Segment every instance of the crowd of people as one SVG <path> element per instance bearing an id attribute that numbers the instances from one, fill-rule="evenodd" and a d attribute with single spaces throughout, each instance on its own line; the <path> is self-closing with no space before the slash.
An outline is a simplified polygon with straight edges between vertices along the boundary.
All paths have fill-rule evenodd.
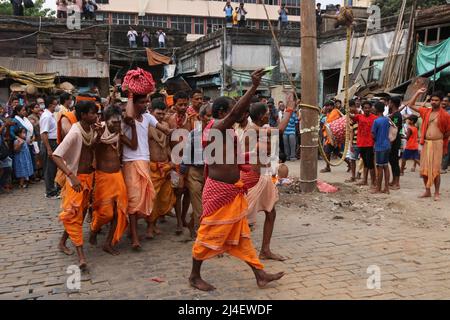
<path id="1" fill-rule="evenodd" d="M 403 102 L 400 97 L 385 97 L 375 101 L 363 100 L 356 97 L 349 102 L 350 121 L 351 131 L 349 147 L 347 154 L 343 156 L 344 144 L 333 139 L 333 133 L 324 129 L 343 117 L 345 112 L 340 101 L 329 101 L 324 105 L 321 123 L 323 128 L 322 135 L 326 158 L 331 159 L 332 155 L 338 158 L 344 158 L 352 175 L 346 182 L 354 182 L 361 180 L 357 185 L 368 185 L 370 176 L 370 184 L 374 193 L 388 193 L 392 190 L 400 190 L 400 177 L 404 174 L 407 161 L 413 161 L 412 171 L 415 172 L 416 166 L 420 165 L 420 175 L 424 178 L 425 192 L 421 197 L 431 197 L 431 186 L 435 186 L 435 201 L 440 199 L 440 174 L 446 173 L 449 163 L 448 146 L 448 139 L 450 135 L 450 111 L 449 96 L 441 92 L 433 92 L 421 107 L 416 106 L 417 99 L 426 93 L 428 89 L 424 88 L 417 91 L 410 101 Z M 323 173 L 331 172 L 331 166 L 327 163 L 326 167 L 320 171 Z M 384 188 L 382 183 L 384 178 Z"/>
<path id="2" fill-rule="evenodd" d="M 138 44 L 137 39 L 140 38 L 142 43 L 143 48 L 149 48 L 151 45 L 151 36 L 149 32 L 144 28 L 140 37 L 138 32 L 131 26 L 130 26 L 128 31 L 127 36 L 129 43 L 129 47 L 132 48 L 137 48 Z M 155 34 L 155 35 L 159 48 L 165 48 L 166 46 L 167 36 L 165 32 L 161 29 L 159 29 Z"/>
<path id="3" fill-rule="evenodd" d="M 64 228 L 58 248 L 68 256 L 75 253 L 67 244 L 68 238 L 74 244 L 81 269 L 86 269 L 87 261 L 83 251 L 83 223 L 90 223 L 89 243 L 96 245 L 98 235 L 103 228 L 109 227 L 102 249 L 113 255 L 120 254 L 115 247 L 128 231 L 132 250 L 141 250 L 142 238 L 152 239 L 161 234 L 160 225 L 168 214 L 176 218 L 175 234 L 182 235 L 186 227 L 194 241 L 191 285 L 201 290 L 214 290 L 200 275 L 201 262 L 226 252 L 246 262 L 253 269 L 259 287 L 282 277 L 283 273 L 269 274 L 264 271 L 261 259 L 285 260 L 282 256 L 271 251 L 270 244 L 275 221 L 279 182 L 289 177 L 288 169 L 284 162 L 298 160 L 302 120 L 293 93 L 286 94 L 286 99 L 275 104 L 274 99 L 255 94 L 265 70 L 257 70 L 252 75 L 252 87 L 239 99 L 220 97 L 211 101 L 198 88 L 188 92 L 173 92 L 171 96 L 164 90 L 145 94 L 128 92 L 128 99 L 121 98 L 115 87 L 110 96 L 102 99 L 94 88 L 90 94 L 63 93 L 58 96 L 29 96 L 23 92 L 13 93 L 6 105 L 0 107 L 0 185 L 2 193 L 10 193 L 13 183 L 24 189 L 41 179 L 45 180 L 45 196 L 49 199 L 61 199 L 61 212 L 59 218 Z M 362 177 L 361 186 L 371 184 L 375 193 L 400 188 L 400 178 L 409 159 L 420 165 L 420 172 L 425 184 L 425 192 L 421 197 L 431 197 L 431 187 L 435 186 L 435 200 L 439 200 L 440 175 L 448 165 L 448 138 L 450 134 L 450 103 L 440 92 L 432 93 L 427 100 L 430 106 L 416 107 L 416 100 L 428 90 L 422 88 L 404 105 L 399 97 L 384 98 L 376 102 L 356 98 L 350 101 L 351 136 L 349 149 L 346 157 L 352 183 Z M 342 117 L 346 111 L 340 100 L 326 102 L 321 120 L 323 128 Z M 265 212 L 262 246 L 258 256 L 249 237 L 254 230 L 257 212 Z M 343 146 L 336 143 L 333 133 L 324 129 L 321 134 L 327 156 L 342 156 Z M 273 152 L 272 137 L 280 135 L 280 153 Z M 145 236 L 138 236 L 138 222 L 142 218 L 146 223 Z M 267 162 L 260 159 L 260 154 L 270 155 Z M 219 136 L 232 141 L 231 148 L 227 140 L 217 140 Z M 328 165 L 322 172 L 330 172 Z M 241 155 L 244 162 L 237 161 Z M 256 162 L 251 160 L 257 154 Z"/>

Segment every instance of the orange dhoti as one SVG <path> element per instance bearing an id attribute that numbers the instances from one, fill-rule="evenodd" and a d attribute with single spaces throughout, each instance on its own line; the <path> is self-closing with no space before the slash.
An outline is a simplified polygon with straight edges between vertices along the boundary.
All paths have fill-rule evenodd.
<path id="1" fill-rule="evenodd" d="M 127 214 L 137 214 L 146 218 L 149 219 L 153 208 L 153 202 L 155 197 L 155 193 L 150 174 L 150 161 L 137 160 L 137 161 L 124 162 L 123 169 L 123 175 L 127 189 L 128 199 L 128 205 Z"/>
<path id="2" fill-rule="evenodd" d="M 82 229 L 85 211 L 89 206 L 90 195 L 92 190 L 94 174 L 78 174 L 77 177 L 81 183 L 82 191 L 78 193 L 74 190 L 70 184 L 69 179 L 67 179 L 65 187 L 65 194 L 62 200 L 62 211 L 59 216 L 59 219 L 63 222 L 65 230 L 69 235 L 70 238 L 74 245 L 78 247 L 83 245 L 83 234 Z"/>
<path id="3" fill-rule="evenodd" d="M 175 204 L 176 198 L 173 190 L 171 181 L 170 176 L 171 169 L 172 167 L 170 163 L 154 162 L 150 162 L 150 174 L 155 193 L 155 198 L 153 208 L 150 219 L 151 222 L 153 222 L 162 216 L 168 214 Z"/>
<path id="4" fill-rule="evenodd" d="M 440 176 L 442 159 L 443 157 L 443 139 L 439 140 L 425 140 L 421 154 L 420 163 L 420 172 L 422 177 L 427 177 L 428 179 L 426 184 L 426 188 L 431 188 L 433 184 L 435 179 Z"/>
<path id="5" fill-rule="evenodd" d="M 115 231 L 113 236 L 112 243 L 114 245 L 118 243 L 125 231 L 128 223 L 126 214 L 128 205 L 127 195 L 127 191 L 121 170 L 115 173 L 107 173 L 100 171 L 96 171 L 95 176 L 94 205 L 93 203 L 93 219 L 91 225 L 91 231 L 97 233 L 103 225 L 107 224 L 113 221 L 114 217 L 114 208 L 116 205 L 117 222 Z"/>
<path id="6" fill-rule="evenodd" d="M 248 206 L 243 187 L 245 185 L 240 181 L 234 185 L 232 185 L 213 180 L 208 178 L 204 186 L 203 204 L 204 212 L 200 222 L 196 240 L 192 250 L 193 258 L 200 261 L 212 258 L 225 252 L 238 258 L 248 263 L 253 267 L 257 269 L 262 269 L 264 268 L 259 259 L 250 237 L 250 229 L 246 218 Z"/>
<path id="7" fill-rule="evenodd" d="M 251 224 L 257 223 L 256 222 L 257 213 L 262 211 L 267 212 L 271 212 L 274 208 L 279 199 L 279 195 L 278 190 L 275 184 L 271 175 L 261 175 L 256 185 L 248 190 L 247 198 L 248 202 L 248 222 Z"/>

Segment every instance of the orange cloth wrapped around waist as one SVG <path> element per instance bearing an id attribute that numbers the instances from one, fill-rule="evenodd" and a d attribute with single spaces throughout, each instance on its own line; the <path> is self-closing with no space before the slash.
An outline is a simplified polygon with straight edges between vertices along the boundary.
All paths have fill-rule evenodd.
<path id="1" fill-rule="evenodd" d="M 170 174 L 172 167 L 169 162 L 150 162 L 150 174 L 153 185 L 155 192 L 155 198 L 153 208 L 150 219 L 151 223 L 160 217 L 169 213 L 175 204 L 176 198 L 173 190 L 172 185 L 170 178 Z"/>
<path id="2" fill-rule="evenodd" d="M 264 267 L 259 260 L 250 238 L 250 229 L 246 218 L 248 205 L 245 197 L 245 193 L 243 189 L 244 185 L 242 181 L 232 185 L 208 179 L 205 185 L 204 193 L 211 194 L 215 193 L 218 200 L 225 192 L 235 189 L 241 192 L 233 192 L 234 198 L 222 206 L 206 216 L 203 216 L 197 234 L 197 238 L 192 250 L 193 258 L 197 260 L 205 260 L 226 252 L 248 263 L 257 269 L 263 269 Z M 227 190 L 224 185 L 229 185 Z"/>
<path id="3" fill-rule="evenodd" d="M 153 201 L 155 197 L 155 192 L 150 175 L 150 161 L 137 160 L 137 161 L 124 162 L 123 169 L 123 175 L 127 189 L 128 199 L 128 207 L 127 214 L 140 214 L 149 217 L 153 208 Z"/>
<path id="4" fill-rule="evenodd" d="M 83 213 L 89 206 L 90 195 L 93 186 L 94 174 L 78 174 L 77 177 L 80 182 L 82 187 L 82 191 L 78 193 L 72 187 L 68 178 L 65 187 L 65 192 L 61 207 L 63 211 L 60 213 L 59 218 L 63 223 L 65 229 L 74 245 L 79 246 L 83 246 L 83 235 L 82 228 L 84 217 Z"/>
<path id="5" fill-rule="evenodd" d="M 113 221 L 114 217 L 114 208 L 116 205 L 117 211 L 117 222 L 112 241 L 113 245 L 117 244 L 126 230 L 128 223 L 126 214 L 128 205 L 127 191 L 121 170 L 115 173 L 107 173 L 100 171 L 96 171 L 95 176 L 95 184 L 93 210 L 93 217 L 91 225 L 91 230 L 94 232 L 98 232 L 102 226 Z"/>

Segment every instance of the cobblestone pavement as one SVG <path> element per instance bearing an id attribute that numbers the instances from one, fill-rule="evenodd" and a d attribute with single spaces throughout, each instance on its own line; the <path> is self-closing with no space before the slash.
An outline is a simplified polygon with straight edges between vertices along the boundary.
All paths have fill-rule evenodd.
<path id="1" fill-rule="evenodd" d="M 190 288 L 187 281 L 191 265 L 191 246 L 187 233 L 178 237 L 174 234 L 175 218 L 169 217 L 161 227 L 164 233 L 158 239 L 145 241 L 141 252 L 132 252 L 127 238 L 120 243 L 121 255 L 116 257 L 104 253 L 100 247 L 105 234 L 99 236 L 99 243 L 96 247 L 86 244 L 86 252 L 90 266 L 89 271 L 82 275 L 81 290 L 72 292 L 66 288 L 67 267 L 76 263 L 76 256 L 65 256 L 56 249 L 62 227 L 57 219 L 59 201 L 44 199 L 43 184 L 36 185 L 27 190 L 17 190 L 10 196 L 0 195 L 0 299 L 389 299 L 450 298 L 450 234 L 448 228 L 450 176 L 443 176 L 443 202 L 437 204 L 430 200 L 414 200 L 421 191 L 420 179 L 410 173 L 402 179 L 407 187 L 391 196 L 376 196 L 375 202 L 365 202 L 372 196 L 366 191 L 343 186 L 340 193 L 328 196 L 323 194 L 282 196 L 272 243 L 273 250 L 290 258 L 283 262 L 265 262 L 266 267 L 269 272 L 286 271 L 286 277 L 262 290 L 257 288 L 253 275 L 247 265 L 228 256 L 212 259 L 204 264 L 203 276 L 219 289 L 212 293 L 201 293 Z M 368 266 L 378 266 L 381 273 L 381 289 L 367 289 Z M 264 214 L 258 217 L 257 228 L 254 233 L 254 244 L 260 248 Z M 321 176 L 332 182 L 343 181 L 345 177 L 344 168 L 339 168 L 327 176 Z M 293 198 L 302 200 L 294 205 L 286 201 Z M 154 282 L 152 278 L 159 278 L 164 282 Z M 299 164 L 291 165 L 293 173 Z M 140 232 L 144 232 L 144 225 L 141 221 Z M 85 223 L 85 241 L 88 228 Z"/>

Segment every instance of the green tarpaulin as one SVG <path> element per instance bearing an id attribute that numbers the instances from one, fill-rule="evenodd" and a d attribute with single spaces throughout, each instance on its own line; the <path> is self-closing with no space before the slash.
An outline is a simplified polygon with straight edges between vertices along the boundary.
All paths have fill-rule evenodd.
<path id="1" fill-rule="evenodd" d="M 417 55 L 417 75 L 419 75 L 434 69 L 436 56 L 437 54 L 437 61 L 436 66 L 439 66 L 450 61 L 450 38 L 437 44 L 429 46 L 419 43 Z M 450 76 L 450 66 L 442 71 L 436 74 L 436 81 L 441 77 L 441 73 L 444 77 Z M 434 80 L 434 76 L 430 76 L 430 80 Z"/>

